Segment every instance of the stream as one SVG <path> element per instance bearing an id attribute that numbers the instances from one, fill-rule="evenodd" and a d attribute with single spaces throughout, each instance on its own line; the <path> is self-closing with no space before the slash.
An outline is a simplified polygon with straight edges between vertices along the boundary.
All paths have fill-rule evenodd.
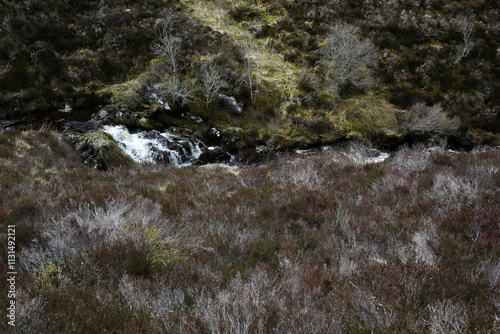
<path id="1" fill-rule="evenodd" d="M 95 120 L 91 117 L 101 109 L 97 107 L 92 109 L 74 110 L 67 108 L 53 112 L 40 114 L 9 120 L 0 120 L 0 134 L 8 128 L 15 128 L 20 131 L 35 130 L 53 131 L 62 135 L 75 139 L 87 134 L 101 129 L 112 136 L 125 153 L 131 157 L 136 163 L 169 163 L 179 167 L 212 163 L 225 163 L 233 166 L 237 160 L 246 164 L 258 163 L 270 158 L 269 154 L 262 157 L 255 148 L 249 155 L 258 156 L 249 160 L 237 158 L 229 153 L 223 146 L 209 146 L 194 137 L 184 137 L 168 131 L 160 132 L 156 130 L 140 131 L 131 131 L 123 125 L 113 124 L 104 125 L 99 121 Z M 348 154 L 359 164 L 368 164 L 382 162 L 389 158 L 389 154 L 371 148 L 370 152 L 360 152 L 351 150 Z M 303 150 L 294 150 L 295 154 L 306 155 L 330 148 L 329 145 L 321 148 L 314 148 Z"/>
<path id="2" fill-rule="evenodd" d="M 128 155 L 137 163 L 153 163 L 158 162 L 171 163 L 178 167 L 183 167 L 191 165 L 219 162 L 234 164 L 235 158 L 222 147 L 218 146 L 209 146 L 195 138 L 184 137 L 168 131 L 160 132 L 155 130 L 143 131 L 131 131 L 123 125 L 113 124 L 105 125 L 91 118 L 100 108 L 73 110 L 67 107 L 61 110 L 8 120 L 0 120 L 0 133 L 9 128 L 14 128 L 20 131 L 37 130 L 53 131 L 71 138 L 77 138 L 83 135 L 102 129 L 112 137 L 124 151 Z"/>

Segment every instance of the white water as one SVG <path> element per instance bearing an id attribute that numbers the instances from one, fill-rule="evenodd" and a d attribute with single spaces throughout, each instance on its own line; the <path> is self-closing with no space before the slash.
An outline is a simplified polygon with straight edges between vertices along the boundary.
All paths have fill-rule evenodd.
<path id="1" fill-rule="evenodd" d="M 103 130 L 112 136 L 123 150 L 128 155 L 137 163 L 152 163 L 158 161 L 162 156 L 166 156 L 169 162 L 179 167 L 191 165 L 194 160 L 199 158 L 202 152 L 200 146 L 201 142 L 191 139 L 184 138 L 168 133 L 159 133 L 170 143 L 177 143 L 182 144 L 182 156 L 175 150 L 170 149 L 165 143 L 155 138 L 147 138 L 147 132 L 130 133 L 126 127 L 119 125 L 106 125 Z"/>
<path id="2" fill-rule="evenodd" d="M 346 156 L 352 161 L 357 164 L 361 165 L 365 165 L 369 164 L 378 163 L 384 162 L 386 159 L 390 157 L 390 154 L 384 152 L 380 152 L 378 156 L 373 157 L 362 154 L 359 152 L 351 152 L 349 153 L 342 153 Z"/>
<path id="3" fill-rule="evenodd" d="M 348 151 L 347 153 L 341 153 L 357 164 L 363 165 L 383 162 L 390 157 L 390 153 L 383 152 L 376 150 L 372 150 L 371 155 L 369 150 L 362 146 L 357 145 L 353 145 Z M 296 149 L 295 153 L 302 155 L 314 154 L 316 152 L 312 149 L 308 149 L 304 150 Z M 323 146 L 320 150 L 324 151 L 328 150 L 332 148 L 331 146 Z"/>
<path id="4" fill-rule="evenodd" d="M 67 103 L 66 102 L 65 107 L 64 109 L 60 109 L 59 111 L 68 113 L 72 111 L 72 110 L 71 106 Z"/>
<path id="5" fill-rule="evenodd" d="M 370 157 L 365 160 L 365 164 L 376 163 L 384 162 L 386 159 L 390 157 L 390 154 L 384 152 L 380 152 L 380 155 L 376 157 Z"/>

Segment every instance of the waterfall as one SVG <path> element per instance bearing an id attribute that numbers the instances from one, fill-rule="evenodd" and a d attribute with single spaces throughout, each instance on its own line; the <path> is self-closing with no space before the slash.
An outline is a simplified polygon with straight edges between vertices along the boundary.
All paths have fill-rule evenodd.
<path id="1" fill-rule="evenodd" d="M 158 161 L 163 161 L 171 163 L 178 167 L 187 166 L 197 163 L 202 153 L 203 143 L 196 139 L 182 137 L 168 132 L 162 133 L 155 131 L 144 131 L 136 133 L 130 133 L 127 128 L 121 125 L 106 125 L 103 130 L 114 138 L 125 153 L 138 163 L 152 163 Z"/>

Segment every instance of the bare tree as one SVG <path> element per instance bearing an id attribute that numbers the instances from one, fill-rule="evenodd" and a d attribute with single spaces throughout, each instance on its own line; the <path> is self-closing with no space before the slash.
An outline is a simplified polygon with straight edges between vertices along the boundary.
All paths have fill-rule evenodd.
<path id="1" fill-rule="evenodd" d="M 8 62 L 5 66 L 1 67 L 0 68 L 0 80 L 2 80 L 6 75 L 12 66 L 11 67 L 10 62 Z"/>
<path id="2" fill-rule="evenodd" d="M 182 106 L 193 100 L 194 84 L 193 82 L 181 80 L 180 74 L 183 69 L 180 64 L 180 56 L 182 49 L 182 39 L 177 35 L 173 29 L 174 25 L 172 16 L 168 15 L 159 22 L 160 27 L 157 33 L 158 41 L 153 46 L 154 51 L 161 57 L 166 66 L 162 64 L 157 64 L 153 69 L 154 74 L 162 81 L 164 88 L 168 96 L 175 102 L 180 102 Z"/>
<path id="3" fill-rule="evenodd" d="M 332 77 L 335 84 L 342 84 L 350 82 L 357 87 L 364 88 L 368 83 L 367 68 L 373 66 L 378 58 L 377 49 L 375 45 L 369 40 L 361 37 L 359 33 L 359 28 L 343 22 L 338 22 L 332 27 L 331 31 L 326 37 L 324 45 L 320 51 L 324 58 L 323 63 L 326 69 L 327 77 Z"/>
<path id="4" fill-rule="evenodd" d="M 155 52 L 167 63 L 168 67 L 168 72 L 176 81 L 180 72 L 179 65 L 179 58 L 182 46 L 182 39 L 174 32 L 173 27 L 174 26 L 172 17 L 168 15 L 159 22 L 160 27 L 157 33 L 157 37 L 160 41 L 155 43 L 153 47 Z"/>
<path id="5" fill-rule="evenodd" d="M 199 82 L 199 86 L 201 91 L 203 95 L 206 99 L 206 108 L 209 104 L 212 101 L 214 96 L 217 95 L 220 90 L 225 83 L 222 74 L 222 69 L 216 61 L 212 60 L 211 61 L 203 62 L 201 65 L 201 77 Z"/>
<path id="6" fill-rule="evenodd" d="M 405 114 L 401 120 L 401 124 L 405 132 L 414 134 L 433 133 L 443 135 L 447 135 L 455 133 L 457 131 L 461 124 L 460 120 L 456 117 L 452 118 L 448 118 L 441 105 L 437 104 L 433 106 L 426 106 L 425 103 L 417 103 L 410 108 Z"/>
<path id="7" fill-rule="evenodd" d="M 463 41 L 463 45 L 458 49 L 454 57 L 453 61 L 452 66 L 456 66 L 463 58 L 467 57 L 469 53 L 472 49 L 474 45 L 472 41 L 472 37 L 474 32 L 474 23 L 470 21 L 464 16 L 459 19 L 458 24 L 458 29 L 462 36 Z"/>
<path id="8" fill-rule="evenodd" d="M 244 62 L 245 72 L 240 80 L 241 82 L 245 84 L 250 88 L 251 94 L 251 99 L 254 104 L 259 88 L 259 62 L 261 55 L 262 47 L 259 47 L 256 43 L 246 39 L 240 46 L 244 55 Z"/>

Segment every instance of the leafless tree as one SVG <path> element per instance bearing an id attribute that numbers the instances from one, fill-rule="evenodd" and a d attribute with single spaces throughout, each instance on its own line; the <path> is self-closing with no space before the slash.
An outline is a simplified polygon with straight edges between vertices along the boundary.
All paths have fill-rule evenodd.
<path id="1" fill-rule="evenodd" d="M 157 33 L 157 37 L 160 41 L 155 43 L 153 47 L 156 53 L 161 56 L 163 60 L 167 63 L 168 67 L 168 73 L 176 80 L 180 72 L 179 63 L 179 58 L 182 46 L 182 39 L 174 32 L 173 27 L 174 26 L 172 17 L 167 14 L 159 23 L 160 26 Z"/>
<path id="2" fill-rule="evenodd" d="M 361 37 L 359 33 L 359 28 L 343 22 L 338 22 L 331 28 L 331 32 L 326 37 L 324 45 L 320 51 L 324 58 L 323 63 L 326 69 L 327 76 L 333 79 L 335 84 L 343 84 L 349 82 L 358 87 L 362 88 L 368 85 L 368 81 L 367 68 L 375 65 L 378 55 L 376 46 L 369 40 Z"/>
<path id="3" fill-rule="evenodd" d="M 2 80 L 6 75 L 12 66 L 11 67 L 10 62 L 5 65 L 6 66 L 0 67 L 0 80 Z"/>
<path id="4" fill-rule="evenodd" d="M 245 72 L 240 80 L 243 83 L 249 87 L 251 92 L 251 98 L 252 102 L 255 102 L 258 93 L 259 87 L 259 62 L 261 55 L 262 47 L 259 47 L 256 43 L 251 41 L 247 38 L 240 46 L 244 55 L 244 62 Z"/>
<path id="5" fill-rule="evenodd" d="M 173 78 L 167 75 L 163 74 L 161 68 L 155 67 L 154 71 L 160 79 L 162 83 L 162 88 L 165 92 L 167 96 L 171 98 L 172 102 L 178 102 L 182 106 L 194 100 L 195 81 L 190 79 L 184 80 Z"/>
<path id="6" fill-rule="evenodd" d="M 463 41 L 463 45 L 461 45 L 454 57 L 453 61 L 452 66 L 456 66 L 463 58 L 467 57 L 469 53 L 472 49 L 474 45 L 472 41 L 472 37 L 474 32 L 474 23 L 469 20 L 464 16 L 459 19 L 458 24 L 458 29 L 462 36 Z"/>
<path id="7" fill-rule="evenodd" d="M 217 95 L 220 90 L 225 83 L 224 79 L 222 74 L 223 70 L 216 61 L 212 60 L 210 61 L 206 61 L 201 64 L 201 77 L 199 82 L 199 86 L 202 93 L 205 97 L 206 106 L 207 108 L 209 104 L 213 99 L 216 94 Z"/>
<path id="8" fill-rule="evenodd" d="M 442 135 L 448 135 L 456 132 L 460 126 L 461 122 L 457 117 L 452 118 L 448 118 L 441 105 L 437 104 L 433 106 L 426 106 L 425 103 L 417 103 L 408 110 L 402 118 L 401 124 L 404 130 L 408 133 L 418 134 L 427 133 L 434 133 Z"/>
<path id="9" fill-rule="evenodd" d="M 154 52 L 160 56 L 164 64 L 157 64 L 153 68 L 154 73 L 162 82 L 168 96 L 172 98 L 174 102 L 180 102 L 182 106 L 194 99 L 193 93 L 194 91 L 194 83 L 188 80 L 182 81 L 180 75 L 183 69 L 180 64 L 180 56 L 182 49 L 182 39 L 175 33 L 174 28 L 173 16 L 167 14 L 159 23 L 160 27 L 157 33 L 158 41 L 153 46 Z"/>

